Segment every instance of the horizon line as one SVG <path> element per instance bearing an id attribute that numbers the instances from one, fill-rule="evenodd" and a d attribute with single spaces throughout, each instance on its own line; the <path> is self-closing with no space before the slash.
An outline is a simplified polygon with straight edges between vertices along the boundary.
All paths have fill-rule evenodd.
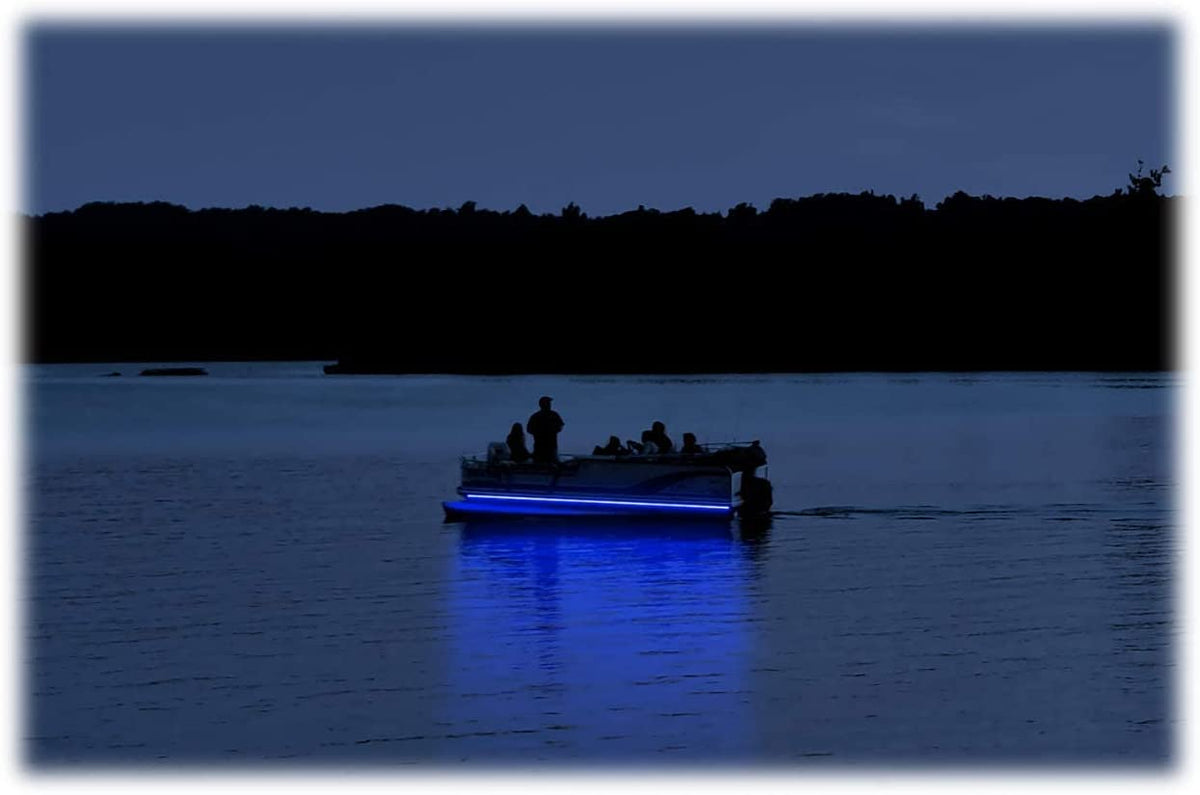
<path id="1" fill-rule="evenodd" d="M 251 203 L 239 206 L 227 205 L 211 205 L 197 206 L 165 199 L 101 199 L 85 202 L 69 209 L 48 210 L 40 212 L 21 210 L 20 215 L 29 218 L 38 218 L 50 215 L 74 213 L 96 205 L 123 206 L 147 206 L 162 205 L 183 209 L 189 212 L 258 210 L 283 212 L 298 211 L 334 215 L 341 215 L 383 208 L 399 208 L 421 213 L 438 212 L 462 213 L 468 204 L 472 206 L 466 212 L 505 214 L 518 213 L 522 208 L 533 217 L 559 217 L 572 204 L 588 218 L 606 218 L 639 212 L 666 214 L 691 210 L 695 215 L 714 215 L 726 217 L 730 211 L 744 206 L 759 212 L 768 212 L 771 205 L 778 201 L 789 201 L 834 196 L 865 197 L 885 199 L 890 198 L 898 203 L 916 200 L 927 210 L 935 210 L 942 202 L 960 195 L 973 199 L 1026 201 L 1030 200 L 1074 202 L 1083 202 L 1129 195 L 1128 186 L 1117 186 L 1112 193 L 1094 195 L 1084 198 L 1068 195 L 1063 196 L 974 194 L 961 190 L 947 194 L 932 204 L 916 192 L 906 195 L 891 193 L 877 193 L 871 189 L 856 192 L 848 191 L 821 191 L 803 195 L 774 197 L 764 209 L 749 201 L 738 202 L 722 210 L 699 210 L 690 205 L 669 209 L 650 207 L 640 204 L 636 207 L 603 215 L 589 215 L 585 208 L 572 200 L 555 212 L 533 212 L 523 201 L 513 208 L 503 209 L 481 207 L 473 200 L 468 199 L 458 206 L 435 206 L 419 207 L 393 202 L 362 206 L 346 210 L 316 209 L 308 205 L 266 205 Z M 1173 199 L 1184 198 L 1178 193 L 1156 194 L 1160 199 Z"/>

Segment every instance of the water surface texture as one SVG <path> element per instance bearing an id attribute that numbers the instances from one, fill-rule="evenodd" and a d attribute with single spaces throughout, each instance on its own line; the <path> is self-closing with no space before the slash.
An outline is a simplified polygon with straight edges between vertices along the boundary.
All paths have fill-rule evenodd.
<path id="1" fill-rule="evenodd" d="M 475 765 L 752 766 L 788 769 L 855 766 L 1102 765 L 1165 766 L 1174 750 L 1174 376 L 1080 374 L 735 376 L 723 377 L 328 377 L 317 363 L 213 364 L 204 378 L 142 378 L 139 364 L 28 367 L 23 754 L 34 767 L 113 766 Z M 767 527 L 565 521 L 444 524 L 440 501 L 453 497 L 459 455 L 480 452 L 532 413 L 545 393 L 566 421 L 559 449 L 584 452 L 613 434 L 629 439 L 659 419 L 677 443 L 685 430 L 705 441 L 760 439 L 768 454 L 777 512 Z"/>

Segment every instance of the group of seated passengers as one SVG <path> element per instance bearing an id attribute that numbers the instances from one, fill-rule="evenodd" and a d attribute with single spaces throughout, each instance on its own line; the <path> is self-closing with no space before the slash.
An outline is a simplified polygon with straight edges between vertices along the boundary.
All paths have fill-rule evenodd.
<path id="1" fill-rule="evenodd" d="M 592 454 L 617 456 L 633 454 L 643 455 L 667 454 L 674 451 L 674 444 L 666 434 L 663 422 L 654 422 L 652 428 L 642 432 L 640 443 L 628 439 L 628 446 L 622 444 L 618 436 L 610 436 L 607 445 L 603 447 L 596 445 Z M 510 459 L 516 463 L 522 463 L 530 460 L 532 456 L 526 445 L 524 431 L 520 422 L 514 423 L 506 439 Z M 683 444 L 678 453 L 685 455 L 694 455 L 706 453 L 698 443 L 695 434 L 689 432 L 683 434 Z"/>
<path id="2" fill-rule="evenodd" d="M 665 425 L 661 422 L 654 422 L 651 429 L 642 432 L 640 442 L 630 440 L 623 446 L 617 436 L 610 436 L 606 447 L 596 446 L 593 451 L 593 455 L 613 455 L 617 456 L 630 454 L 647 455 L 668 454 L 674 452 L 674 444 L 665 432 Z M 683 438 L 683 446 L 678 452 L 684 455 L 703 454 L 704 450 L 699 446 L 693 433 L 684 433 Z"/>

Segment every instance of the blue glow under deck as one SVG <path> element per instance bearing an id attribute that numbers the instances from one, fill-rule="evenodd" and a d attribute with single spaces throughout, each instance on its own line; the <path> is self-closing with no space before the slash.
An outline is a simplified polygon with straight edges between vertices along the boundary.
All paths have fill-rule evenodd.
<path id="1" fill-rule="evenodd" d="M 659 502 L 610 499 L 579 498 L 481 494 L 465 493 L 464 497 L 469 500 L 492 500 L 527 503 L 533 505 L 572 505 L 629 508 L 651 508 L 663 510 L 710 511 L 727 513 L 731 511 L 731 506 L 693 503 Z"/>

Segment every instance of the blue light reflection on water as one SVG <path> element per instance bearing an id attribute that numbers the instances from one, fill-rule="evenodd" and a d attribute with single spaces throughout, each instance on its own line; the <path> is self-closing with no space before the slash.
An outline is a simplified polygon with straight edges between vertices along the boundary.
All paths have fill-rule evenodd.
<path id="1" fill-rule="evenodd" d="M 754 723 L 750 703 L 747 665 L 753 630 L 750 601 L 756 568 L 751 543 L 736 537 L 736 529 L 707 522 L 595 521 L 470 522 L 460 526 L 459 552 L 452 575 L 450 649 L 451 695 L 445 720 L 452 725 L 478 727 L 480 737 L 464 751 L 464 757 L 512 762 L 562 759 L 695 760 L 746 757 L 753 744 Z"/>

